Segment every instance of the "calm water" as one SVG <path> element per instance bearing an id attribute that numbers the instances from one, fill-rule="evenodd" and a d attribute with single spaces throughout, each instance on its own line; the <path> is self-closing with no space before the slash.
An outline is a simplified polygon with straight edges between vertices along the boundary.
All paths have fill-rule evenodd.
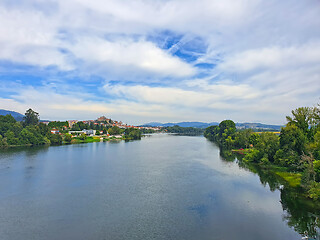
<path id="1" fill-rule="evenodd" d="M 139 141 L 110 143 L 96 143 L 40 148 L 18 149 L 0 152 L 0 240 L 40 239 L 77 239 L 102 239 L 153 239 L 198 240 L 205 239 L 236 240 L 270 240 L 301 239 L 301 236 L 290 226 L 290 211 L 284 211 L 280 191 L 276 189 L 272 192 L 267 184 L 262 184 L 258 175 L 238 166 L 237 162 L 228 162 L 220 157 L 218 148 L 203 137 L 196 137 L 162 135 L 148 136 Z"/>

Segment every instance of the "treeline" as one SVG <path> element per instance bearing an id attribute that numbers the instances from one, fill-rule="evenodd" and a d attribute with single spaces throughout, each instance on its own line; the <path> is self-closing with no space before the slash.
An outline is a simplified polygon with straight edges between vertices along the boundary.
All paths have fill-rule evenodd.
<path id="1" fill-rule="evenodd" d="M 204 131 L 205 130 L 201 128 L 187 127 L 181 127 L 177 125 L 176 125 L 172 127 L 167 127 L 163 129 L 169 133 L 175 133 L 183 135 L 188 135 L 193 136 L 198 135 L 202 135 Z"/>
<path id="2" fill-rule="evenodd" d="M 18 122 L 10 115 L 0 116 L 0 148 L 11 146 L 30 145 L 58 144 L 62 144 L 62 137 L 59 135 L 50 133 L 50 127 L 43 123 L 39 123 L 39 114 L 35 112 L 31 109 L 26 112 L 23 122 Z"/>
<path id="3" fill-rule="evenodd" d="M 306 190 L 309 198 L 320 199 L 320 105 L 316 107 L 302 107 L 292 111 L 292 116 L 287 116 L 287 125 L 281 129 L 280 135 L 266 132 L 258 134 L 249 129 L 238 131 L 236 130 L 235 123 L 231 120 L 222 121 L 218 126 L 211 126 L 206 129 L 204 133 L 205 137 L 217 143 L 224 149 L 235 149 L 244 148 L 242 152 L 246 156 L 242 159 L 247 162 L 285 167 L 288 171 L 301 173 L 301 186 Z"/>

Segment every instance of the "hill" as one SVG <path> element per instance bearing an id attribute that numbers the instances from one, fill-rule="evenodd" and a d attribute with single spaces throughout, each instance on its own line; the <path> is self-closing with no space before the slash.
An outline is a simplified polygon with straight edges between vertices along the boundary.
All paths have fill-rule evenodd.
<path id="1" fill-rule="evenodd" d="M 24 115 L 21 114 L 17 112 L 13 111 L 6 110 L 2 109 L 0 109 L 0 115 L 6 115 L 10 114 L 18 121 L 22 121 L 24 116 Z"/>
<path id="2" fill-rule="evenodd" d="M 147 126 L 156 127 L 170 127 L 178 125 L 178 126 L 183 127 L 190 127 L 201 128 L 205 128 L 212 125 L 217 125 L 220 123 L 214 122 L 210 123 L 198 122 L 187 122 L 169 123 L 151 122 L 150 123 L 146 123 L 146 124 L 140 126 L 147 127 Z"/>
<path id="3" fill-rule="evenodd" d="M 217 122 L 206 123 L 204 122 L 187 122 L 169 123 L 151 122 L 140 126 L 147 126 L 158 127 L 156 126 L 163 127 L 171 127 L 177 125 L 181 127 L 186 127 L 205 128 L 214 125 L 219 125 L 219 123 Z M 236 123 L 236 127 L 239 129 L 245 129 L 249 128 L 254 129 L 273 130 L 275 130 L 280 131 L 282 126 L 280 125 L 274 125 L 258 123 Z"/>

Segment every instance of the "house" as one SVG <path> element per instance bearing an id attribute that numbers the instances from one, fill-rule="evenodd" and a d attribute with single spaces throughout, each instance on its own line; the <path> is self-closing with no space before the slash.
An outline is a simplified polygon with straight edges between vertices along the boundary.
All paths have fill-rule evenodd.
<path id="1" fill-rule="evenodd" d="M 59 134 L 59 130 L 54 128 L 55 129 L 51 129 L 51 133 L 54 134 Z"/>
<path id="2" fill-rule="evenodd" d="M 96 130 L 91 130 L 93 129 L 88 130 L 84 129 L 83 131 L 82 129 L 82 132 L 89 136 L 94 136 L 96 134 Z"/>

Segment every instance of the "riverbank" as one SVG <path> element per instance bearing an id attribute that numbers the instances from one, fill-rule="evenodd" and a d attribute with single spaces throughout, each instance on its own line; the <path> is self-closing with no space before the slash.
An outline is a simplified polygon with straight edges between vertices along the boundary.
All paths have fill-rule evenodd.
<path id="1" fill-rule="evenodd" d="M 289 167 L 281 166 L 267 162 L 268 163 L 260 162 L 258 163 L 247 161 L 245 155 L 251 152 L 251 149 L 231 149 L 227 154 L 225 150 L 223 155 L 228 156 L 235 155 L 236 159 L 237 159 L 240 166 L 244 167 L 249 170 L 258 174 L 262 171 L 266 174 L 272 176 L 283 185 L 293 188 L 295 188 L 297 192 L 300 196 L 306 200 L 309 200 L 319 205 L 320 207 L 320 198 L 318 197 L 320 190 L 320 186 L 316 185 L 311 187 L 307 186 L 303 181 L 303 172 L 295 170 L 293 167 Z"/>

